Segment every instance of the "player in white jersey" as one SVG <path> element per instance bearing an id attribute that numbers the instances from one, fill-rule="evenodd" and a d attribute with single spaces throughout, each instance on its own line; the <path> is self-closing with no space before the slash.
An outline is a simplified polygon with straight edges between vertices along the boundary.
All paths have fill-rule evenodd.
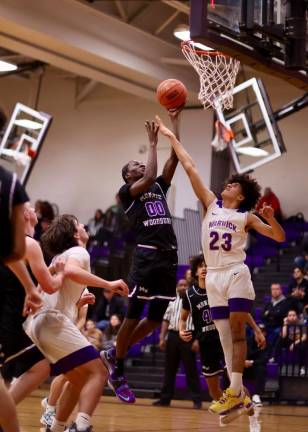
<path id="1" fill-rule="evenodd" d="M 248 230 L 253 229 L 262 234 L 279 242 L 285 241 L 285 234 L 283 229 L 274 217 L 274 211 L 270 206 L 264 206 L 259 212 L 267 224 L 263 223 L 257 216 L 251 213 L 260 197 L 260 187 L 256 181 L 246 174 L 232 176 L 221 194 L 222 200 L 218 200 L 214 193 L 205 186 L 191 157 L 169 129 L 162 122 L 160 118 L 156 117 L 161 133 L 169 139 L 178 157 L 190 180 L 195 193 L 201 202 L 206 213 L 202 228 L 202 245 L 204 254 L 208 267 L 206 279 L 207 291 L 212 317 L 218 330 L 231 383 L 221 398 L 210 406 L 210 411 L 222 415 L 228 414 L 230 411 L 250 403 L 243 390 L 242 378 L 247 349 L 245 327 L 249 320 L 249 316 L 255 295 L 248 267 L 244 264 L 245 256 L 244 248 Z"/>
<path id="2" fill-rule="evenodd" d="M 31 339 L 50 362 L 52 375 L 65 374 L 70 385 L 65 388 L 60 398 L 59 406 L 51 427 L 47 427 L 45 431 L 58 432 L 63 432 L 67 421 L 76 404 L 78 403 L 78 411 L 76 420 L 68 430 L 72 432 L 89 432 L 93 429 L 90 424 L 91 417 L 101 395 L 107 376 L 107 371 L 104 366 L 97 351 L 73 323 L 76 318 L 76 305 L 84 290 L 87 285 L 100 288 L 108 288 L 121 295 L 128 295 L 128 286 L 121 280 L 109 282 L 90 273 L 90 257 L 85 247 L 88 240 L 88 236 L 83 225 L 72 215 L 62 215 L 54 221 L 41 238 L 43 248 L 47 249 L 51 254 L 66 259 L 63 284 L 58 291 L 51 295 L 43 294 L 43 306 L 31 317 L 25 322 L 25 330 Z"/>

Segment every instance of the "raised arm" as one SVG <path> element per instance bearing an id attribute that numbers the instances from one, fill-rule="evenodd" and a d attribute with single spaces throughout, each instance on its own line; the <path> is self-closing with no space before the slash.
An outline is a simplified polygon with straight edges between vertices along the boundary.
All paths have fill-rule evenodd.
<path id="1" fill-rule="evenodd" d="M 187 174 L 189 178 L 194 191 L 197 197 L 201 202 L 204 208 L 207 209 L 208 207 L 216 198 L 215 194 L 206 187 L 203 182 L 196 168 L 195 164 L 193 160 L 189 154 L 182 145 L 177 139 L 173 132 L 172 132 L 165 126 L 160 118 L 156 115 L 156 120 L 159 127 L 160 132 L 169 139 L 174 150 L 178 158 Z"/>
<path id="2" fill-rule="evenodd" d="M 171 148 L 171 152 L 169 157 L 165 164 L 163 169 L 162 176 L 165 182 L 169 185 L 171 182 L 175 172 L 178 162 L 178 158 L 172 146 Z M 182 110 L 182 108 L 174 110 L 169 110 L 168 113 L 172 124 L 172 128 L 175 135 L 178 140 L 180 140 L 179 130 L 180 122 L 180 113 Z"/>
<path id="3" fill-rule="evenodd" d="M 132 197 L 136 197 L 145 191 L 154 184 L 157 176 L 157 153 L 158 131 L 158 126 L 153 122 L 146 121 L 145 126 L 148 135 L 149 141 L 149 150 L 148 159 L 145 167 L 144 174 L 141 178 L 134 182 L 130 187 L 130 194 Z"/>
<path id="4" fill-rule="evenodd" d="M 254 229 L 261 234 L 265 236 L 273 239 L 279 242 L 285 242 L 285 231 L 274 217 L 274 210 L 269 206 L 263 205 L 259 212 L 260 215 L 267 221 L 269 225 L 262 222 L 256 215 L 252 214 L 248 214 L 246 229 Z"/>
<path id="5" fill-rule="evenodd" d="M 29 237 L 26 237 L 26 253 L 25 257 L 29 264 L 34 276 L 43 290 L 49 294 L 56 292 L 61 286 L 63 281 L 63 272 L 60 273 L 54 276 L 52 276 L 48 268 L 45 263 L 42 251 L 38 243 L 33 239 Z"/>
<path id="6" fill-rule="evenodd" d="M 123 280 L 108 281 L 97 276 L 96 276 L 84 269 L 82 267 L 79 261 L 74 258 L 69 258 L 65 265 L 64 272 L 64 276 L 80 284 L 93 287 L 102 288 L 108 288 L 112 291 L 122 296 L 128 296 L 128 288 L 126 284 Z"/>

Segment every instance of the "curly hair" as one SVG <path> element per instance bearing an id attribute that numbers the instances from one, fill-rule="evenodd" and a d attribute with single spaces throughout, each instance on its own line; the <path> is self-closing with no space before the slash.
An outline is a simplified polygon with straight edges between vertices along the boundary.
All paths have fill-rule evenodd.
<path id="1" fill-rule="evenodd" d="M 203 253 L 199 254 L 190 258 L 190 261 L 191 275 L 194 280 L 197 280 L 197 276 L 196 275 L 198 268 L 199 267 L 204 263 L 205 263 L 204 255 L 202 254 Z"/>
<path id="2" fill-rule="evenodd" d="M 70 248 L 79 245 L 74 235 L 77 233 L 77 229 L 76 225 L 78 221 L 76 217 L 68 214 L 65 214 L 58 217 L 53 221 L 49 227 L 43 234 L 40 239 L 42 248 L 44 253 L 48 256 L 53 257 L 61 253 Z"/>
<path id="3" fill-rule="evenodd" d="M 258 201 L 261 196 L 261 187 L 255 179 L 251 177 L 247 174 L 234 174 L 228 179 L 227 183 L 239 183 L 241 186 L 243 196 L 244 194 L 244 199 L 241 203 L 240 208 L 247 211 L 254 209 Z"/>
<path id="4" fill-rule="evenodd" d="M 126 178 L 129 168 L 129 163 L 128 163 L 124 165 L 122 169 L 122 177 L 125 182 L 126 184 L 127 182 L 127 178 Z"/>

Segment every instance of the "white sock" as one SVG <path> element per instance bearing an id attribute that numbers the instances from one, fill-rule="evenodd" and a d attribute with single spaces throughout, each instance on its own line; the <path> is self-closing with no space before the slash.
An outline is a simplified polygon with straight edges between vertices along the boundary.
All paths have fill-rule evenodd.
<path id="1" fill-rule="evenodd" d="M 82 412 L 78 412 L 77 414 L 76 421 L 76 425 L 78 430 L 81 431 L 85 431 L 89 426 L 90 428 L 90 422 L 91 418 L 90 415 L 87 414 Z"/>
<path id="2" fill-rule="evenodd" d="M 223 350 L 229 378 L 231 381 L 232 367 L 232 359 L 233 351 L 232 336 L 230 323 L 229 319 L 217 319 L 219 320 L 214 320 L 215 325 L 219 333 L 219 336 L 220 340 Z"/>
<path id="3" fill-rule="evenodd" d="M 46 405 L 46 412 L 52 412 L 56 410 L 56 406 L 53 406 L 48 403 Z"/>
<path id="4" fill-rule="evenodd" d="M 239 394 L 242 388 L 243 384 L 242 379 L 243 375 L 242 373 L 232 372 L 231 378 L 231 382 L 230 387 L 237 393 L 235 394 Z"/>
<path id="5" fill-rule="evenodd" d="M 61 422 L 59 421 L 55 418 L 53 418 L 53 420 L 51 428 L 50 427 L 51 432 L 63 432 L 65 430 L 66 424 L 65 422 Z"/>

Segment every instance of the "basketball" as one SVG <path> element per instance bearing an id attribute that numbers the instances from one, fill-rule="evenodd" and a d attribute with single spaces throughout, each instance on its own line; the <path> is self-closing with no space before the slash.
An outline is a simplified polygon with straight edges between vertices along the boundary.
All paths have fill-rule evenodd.
<path id="1" fill-rule="evenodd" d="M 186 103 L 188 92 L 184 84 L 180 81 L 176 79 L 168 79 L 163 81 L 158 85 L 156 93 L 157 98 L 161 105 L 168 109 L 176 109 L 182 106 Z"/>

